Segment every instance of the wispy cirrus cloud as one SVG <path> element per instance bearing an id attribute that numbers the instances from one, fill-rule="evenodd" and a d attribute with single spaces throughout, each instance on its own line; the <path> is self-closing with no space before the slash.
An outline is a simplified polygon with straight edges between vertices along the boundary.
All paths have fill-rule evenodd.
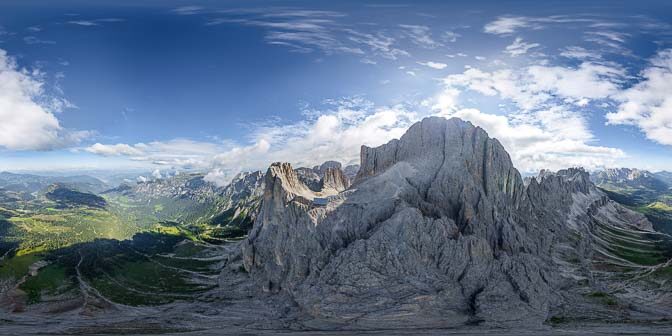
<path id="1" fill-rule="evenodd" d="M 505 48 L 505 52 L 509 54 L 511 57 L 515 57 L 523 55 L 527 53 L 531 49 L 536 48 L 541 45 L 537 43 L 530 43 L 524 42 L 522 38 L 518 37 L 513 41 L 513 43 Z"/>
<path id="2" fill-rule="evenodd" d="M 211 26 L 226 24 L 238 24 L 266 29 L 267 31 L 265 38 L 269 44 L 288 47 L 293 51 L 305 53 L 320 51 L 326 54 L 338 54 L 343 53 L 360 55 L 365 53 L 358 47 L 349 44 L 334 32 L 343 29 L 332 18 L 343 16 L 337 12 L 306 10 L 282 10 L 237 10 L 219 11 L 220 14 L 224 14 L 228 16 L 208 19 L 205 24 Z"/>
<path id="3" fill-rule="evenodd" d="M 599 18 L 588 16 L 574 16 L 560 15 L 541 17 L 518 16 L 508 15 L 501 16 L 483 26 L 483 31 L 486 33 L 498 35 L 506 35 L 516 33 L 523 29 L 537 30 L 546 28 L 550 25 L 559 24 L 575 23 L 594 24 L 603 22 L 603 20 Z"/>
<path id="4" fill-rule="evenodd" d="M 414 25 L 403 24 L 399 25 L 403 30 L 404 35 L 408 38 L 415 44 L 423 48 L 432 49 L 439 47 L 443 45 L 442 43 L 438 42 L 433 38 L 431 28 L 427 26 L 421 25 Z"/>
<path id="5" fill-rule="evenodd" d="M 564 48 L 560 51 L 559 55 L 566 58 L 584 60 L 597 60 L 602 59 L 602 54 L 601 56 L 599 52 L 587 50 L 586 48 L 578 46 L 569 46 Z"/>
<path id="6" fill-rule="evenodd" d="M 631 35 L 624 33 L 613 31 L 590 31 L 585 33 L 585 41 L 591 42 L 616 50 L 624 50 L 624 45 L 627 39 Z"/>
<path id="7" fill-rule="evenodd" d="M 348 29 L 345 31 L 349 33 L 348 39 L 358 44 L 368 47 L 368 50 L 374 54 L 387 59 L 395 60 L 401 57 L 406 57 L 411 55 L 408 51 L 395 47 L 396 41 L 393 37 L 388 36 L 381 32 L 375 33 L 363 33 Z"/>
<path id="8" fill-rule="evenodd" d="M 192 15 L 199 14 L 204 8 L 205 7 L 190 5 L 192 6 L 183 6 L 172 9 L 172 12 L 177 14 L 180 15 Z"/>
<path id="9" fill-rule="evenodd" d="M 36 44 L 56 44 L 56 42 L 52 40 L 44 40 L 34 36 L 27 36 L 23 38 L 23 41 L 27 44 L 31 44 L 29 45 Z"/>
<path id="10" fill-rule="evenodd" d="M 331 11 L 279 8 L 260 9 L 226 10 L 217 12 L 221 16 L 207 19 L 205 24 L 211 26 L 226 24 L 236 24 L 267 29 L 265 39 L 269 44 L 287 47 L 292 51 L 303 53 L 320 52 L 328 55 L 337 54 L 349 54 L 361 57 L 365 63 L 374 64 L 372 56 L 393 60 L 411 55 L 399 46 L 399 38 L 406 38 L 425 47 L 434 47 L 441 44 L 433 40 L 427 27 L 419 26 L 397 26 L 395 31 L 377 30 L 379 31 L 360 30 L 350 23 L 340 21 L 347 18 L 347 14 Z"/>
<path id="11" fill-rule="evenodd" d="M 105 23 L 114 23 L 127 21 L 125 19 L 121 18 L 98 18 L 100 19 L 84 20 L 71 20 L 66 22 L 67 24 L 85 27 L 89 27 L 100 26 L 104 24 Z"/>

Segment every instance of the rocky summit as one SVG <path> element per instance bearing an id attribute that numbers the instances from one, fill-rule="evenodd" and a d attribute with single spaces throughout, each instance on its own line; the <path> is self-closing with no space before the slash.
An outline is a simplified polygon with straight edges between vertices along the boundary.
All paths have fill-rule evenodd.
<path id="1" fill-rule="evenodd" d="M 640 319 L 646 310 L 648 319 L 662 319 L 670 314 L 669 295 L 665 291 L 666 285 L 644 279 L 623 282 L 624 273 L 633 276 L 654 272 L 666 261 L 660 242 L 669 240 L 668 236 L 655 232 L 646 218 L 615 203 L 593 185 L 587 172 L 577 168 L 544 173 L 525 184 L 502 145 L 482 129 L 462 120 L 431 117 L 415 124 L 401 138 L 376 148 L 361 147 L 361 166 L 352 185 L 346 189 L 328 188 L 316 191 L 305 185 L 288 163 L 275 163 L 267 171 L 261 211 L 248 238 L 242 244 L 244 266 L 259 293 L 283 298 L 297 320 L 311 321 L 313 326 L 341 326 L 375 328 L 441 328 L 471 325 L 504 327 L 521 326 L 538 326 L 555 321 Z M 646 259 L 641 253 L 645 248 L 660 259 Z M 315 205 L 321 199 L 328 200 L 324 205 Z"/>

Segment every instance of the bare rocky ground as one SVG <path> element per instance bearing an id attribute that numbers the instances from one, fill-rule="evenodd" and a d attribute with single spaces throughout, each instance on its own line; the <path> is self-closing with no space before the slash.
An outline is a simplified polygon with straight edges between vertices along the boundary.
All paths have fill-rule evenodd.
<path id="1" fill-rule="evenodd" d="M 220 246 L 213 246 L 225 261 L 219 279 L 220 287 L 198 296 L 194 302 L 184 302 L 152 307 L 134 307 L 111 303 L 85 286 L 81 287 L 82 294 L 88 298 L 79 302 L 79 307 L 64 313 L 48 313 L 49 305 L 31 306 L 28 310 L 18 313 L 0 312 L 0 334 L 5 335 L 229 335 L 386 335 L 614 335 L 672 335 L 672 324 L 664 321 L 635 321 L 631 319 L 624 323 L 613 320 L 608 323 L 594 321 L 550 323 L 534 327 L 516 328 L 493 328 L 461 325 L 423 326 L 419 325 L 407 327 L 391 324 L 388 328 L 383 324 L 378 325 L 362 324 L 355 320 L 350 322 L 316 317 L 300 309 L 288 295 L 261 293 L 248 273 L 239 272 L 242 262 L 238 243 L 232 243 L 224 248 Z M 597 307 L 584 307 L 589 314 L 593 314 L 601 308 Z"/>
<path id="2" fill-rule="evenodd" d="M 178 303 L 154 307 L 134 307 L 118 305 L 97 307 L 95 298 L 88 304 L 66 313 L 50 314 L 33 310 L 20 313 L 0 313 L 0 334 L 5 335 L 216 335 L 410 335 L 417 335 L 672 335 L 672 323 L 661 321 L 630 321 L 626 323 L 612 322 L 567 322 L 560 324 L 547 324 L 535 327 L 517 328 L 493 328 L 461 325 L 437 327 L 362 326 L 356 323 L 336 323 L 332 320 L 312 317 L 288 306 L 289 298 L 272 295 L 252 296 L 256 291 L 247 275 L 224 269 L 221 288 L 204 294 L 200 301 L 191 303 Z M 230 268 L 237 267 L 236 263 L 231 263 Z"/>

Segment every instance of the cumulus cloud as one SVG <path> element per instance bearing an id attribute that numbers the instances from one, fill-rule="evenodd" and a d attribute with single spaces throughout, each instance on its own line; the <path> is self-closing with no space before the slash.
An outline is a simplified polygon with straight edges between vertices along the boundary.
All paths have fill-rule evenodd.
<path id="1" fill-rule="evenodd" d="M 231 147 L 231 144 L 224 143 L 206 142 L 187 139 L 174 139 L 167 141 L 155 141 L 146 143 L 128 144 L 104 144 L 98 143 L 82 149 L 87 152 L 103 156 L 124 156 L 136 161 L 149 163 L 155 165 L 185 168 L 185 169 L 198 168 L 202 169 L 208 167 L 214 156 L 227 150 Z"/>
<path id="2" fill-rule="evenodd" d="M 607 123 L 614 125 L 632 125 L 637 127 L 645 134 L 647 138 L 656 142 L 667 145 L 672 145 L 672 48 L 660 52 L 652 60 L 650 66 L 643 70 L 641 74 L 642 80 L 633 86 L 618 93 L 614 98 L 620 103 L 616 112 L 611 112 L 606 115 Z"/>
<path id="3" fill-rule="evenodd" d="M 509 54 L 510 56 L 515 57 L 526 54 L 530 49 L 535 48 L 541 46 L 537 43 L 527 43 L 523 41 L 521 37 L 517 37 L 512 44 L 505 48 L 505 52 Z"/>
<path id="4" fill-rule="evenodd" d="M 38 71 L 30 71 L 19 68 L 15 61 L 4 50 L 0 49 L 0 147 L 12 150 L 47 150 L 65 146 L 75 143 L 88 136 L 88 132 L 73 132 L 64 129 L 54 114 L 64 108 L 72 105 L 66 100 L 47 95 L 44 89 L 43 74 Z"/>
<path id="5" fill-rule="evenodd" d="M 515 166 L 523 172 L 532 173 L 537 172 L 542 169 L 558 170 L 570 166 L 581 166 L 591 170 L 615 165 L 618 160 L 625 158 L 625 153 L 620 149 L 602 146 L 596 146 L 589 144 L 593 139 L 584 119 L 575 113 L 559 109 L 552 109 L 536 112 L 538 122 L 514 122 L 512 117 L 508 116 L 484 113 L 477 109 L 471 108 L 454 110 L 440 111 L 436 115 L 447 117 L 459 117 L 485 129 L 491 137 L 497 138 L 507 150 L 511 156 Z"/>
<path id="6" fill-rule="evenodd" d="M 574 165 L 594 169 L 612 165 L 627 155 L 620 149 L 594 145 L 595 139 L 581 110 L 591 99 L 605 99 L 618 91 L 617 81 L 623 74 L 620 70 L 590 63 L 585 63 L 573 68 L 569 68 L 535 65 L 517 70 L 503 69 L 489 72 L 474 68 L 467 69 L 464 73 L 447 76 L 444 80 L 445 88 L 434 100 L 433 109 L 437 115 L 462 118 L 482 127 L 491 135 L 499 139 L 511 155 L 516 167 L 526 172 L 534 172 L 540 169 L 557 169 Z M 496 114 L 482 112 L 474 107 L 471 101 L 463 99 L 466 92 L 473 92 L 510 101 L 518 107 L 511 112 Z"/>
<path id="7" fill-rule="evenodd" d="M 512 101 L 520 108 L 524 110 L 531 110 L 538 107 L 567 102 L 585 106 L 591 100 L 606 99 L 619 91 L 619 85 L 626 73 L 620 68 L 589 62 L 584 62 L 576 67 L 568 67 L 541 65 L 533 65 L 515 70 L 509 69 L 502 69 L 489 72 L 474 68 L 470 68 L 460 74 L 454 74 L 446 77 L 443 82 L 448 86 L 462 86 L 487 96 L 498 96 Z"/>
<path id="8" fill-rule="evenodd" d="M 242 171 L 266 169 L 270 163 L 277 161 L 290 162 L 297 166 L 313 166 L 328 160 L 337 160 L 347 164 L 358 162 L 361 145 L 378 146 L 394 138 L 400 137 L 412 123 L 418 120 L 418 116 L 400 107 L 375 107 L 370 102 L 360 99 L 349 99 L 330 102 L 327 108 L 307 113 L 307 119 L 299 122 L 291 123 L 274 122 L 269 124 L 253 125 L 248 144 L 232 142 L 219 143 L 199 142 L 181 139 L 165 142 L 140 143 L 133 145 L 122 144 L 108 145 L 97 144 L 84 149 L 89 152 L 101 155 L 122 155 L 134 160 L 177 169 L 195 169 L 208 170 L 207 179 L 222 185 L 229 183 L 232 177 Z"/>

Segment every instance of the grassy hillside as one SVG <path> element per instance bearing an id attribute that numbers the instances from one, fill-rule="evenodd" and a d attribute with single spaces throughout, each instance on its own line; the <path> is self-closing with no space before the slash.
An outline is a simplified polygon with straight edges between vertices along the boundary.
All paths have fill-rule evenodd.
<path id="1" fill-rule="evenodd" d="M 184 300 L 193 300 L 215 286 L 220 262 L 212 251 L 217 248 L 203 241 L 220 244 L 227 238 L 243 236 L 250 225 L 245 209 L 220 213 L 221 203 L 203 202 L 186 198 L 159 197 L 155 199 L 141 200 L 118 194 L 106 194 L 102 197 L 69 189 L 62 186 L 51 186 L 34 197 L 18 198 L 10 194 L 0 201 L 0 283 L 4 284 L 0 291 L 0 299 L 9 297 L 14 311 L 21 311 L 35 304 L 75 307 L 80 307 L 82 296 L 97 296 L 103 304 L 152 305 Z"/>
<path id="2" fill-rule="evenodd" d="M 627 184 L 623 183 L 602 183 L 598 185 L 610 198 L 636 211 L 643 213 L 653 223 L 656 230 L 670 234 L 672 234 L 672 191 L 663 180 L 660 180 L 656 188 L 647 187 L 646 185 L 642 185 L 631 183 Z M 666 187 L 659 186 L 664 184 Z"/>

